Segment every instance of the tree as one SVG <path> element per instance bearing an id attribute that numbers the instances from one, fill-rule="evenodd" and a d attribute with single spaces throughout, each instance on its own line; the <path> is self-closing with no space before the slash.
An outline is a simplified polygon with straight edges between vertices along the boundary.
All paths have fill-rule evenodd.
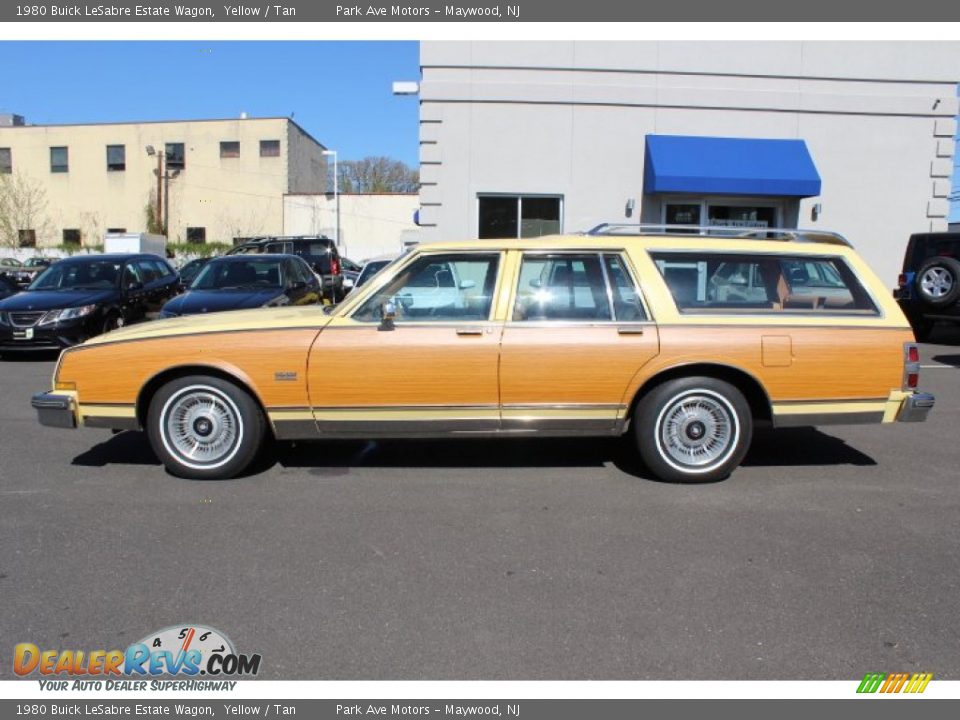
<path id="1" fill-rule="evenodd" d="M 44 237 L 51 232 L 52 225 L 47 210 L 47 199 L 45 191 L 39 183 L 19 173 L 0 175 L 0 244 L 12 248 L 20 247 L 20 230 L 33 230 L 36 237 Z"/>
<path id="2" fill-rule="evenodd" d="M 339 191 L 343 193 L 415 193 L 419 187 L 419 173 L 401 161 L 385 157 L 376 157 L 371 156 L 358 160 L 339 162 Z"/>

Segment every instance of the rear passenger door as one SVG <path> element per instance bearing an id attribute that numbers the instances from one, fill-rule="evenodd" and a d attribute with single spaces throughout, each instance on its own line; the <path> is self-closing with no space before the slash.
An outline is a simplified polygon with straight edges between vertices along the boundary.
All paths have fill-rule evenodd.
<path id="1" fill-rule="evenodd" d="M 512 306 L 502 337 L 500 365 L 501 418 L 503 429 L 524 429 L 566 432 L 588 431 L 595 432 L 613 431 L 626 412 L 625 390 L 641 367 L 659 352 L 658 333 L 646 310 L 633 275 L 621 252 L 579 252 L 557 253 L 525 252 L 521 257 Z"/>

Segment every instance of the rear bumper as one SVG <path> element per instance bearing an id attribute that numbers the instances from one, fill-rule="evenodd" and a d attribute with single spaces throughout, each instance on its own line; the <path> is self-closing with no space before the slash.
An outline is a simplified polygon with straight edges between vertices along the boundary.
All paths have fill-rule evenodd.
<path id="1" fill-rule="evenodd" d="M 62 428 L 77 428 L 77 423 L 75 398 L 70 395 L 47 392 L 35 394 L 31 400 L 31 406 L 37 411 L 39 424 L 51 427 Z"/>
<path id="2" fill-rule="evenodd" d="M 918 392 L 908 395 L 902 402 L 896 417 L 896 421 L 901 422 L 921 422 L 925 421 L 930 411 L 934 406 L 935 402 L 935 398 L 931 393 Z"/>

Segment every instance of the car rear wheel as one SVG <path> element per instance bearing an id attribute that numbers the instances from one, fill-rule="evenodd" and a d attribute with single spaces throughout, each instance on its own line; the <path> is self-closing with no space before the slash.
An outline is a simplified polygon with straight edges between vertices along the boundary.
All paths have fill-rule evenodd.
<path id="1" fill-rule="evenodd" d="M 106 333 L 121 328 L 124 324 L 124 320 L 122 316 L 115 312 L 111 312 L 105 319 L 102 329 L 102 333 Z"/>
<path id="2" fill-rule="evenodd" d="M 955 303 L 960 297 L 960 263 L 956 259 L 945 257 L 937 257 L 929 260 L 921 266 L 916 275 L 916 290 L 921 300 L 933 307 L 942 307 Z"/>
<path id="3" fill-rule="evenodd" d="M 235 385 L 219 378 L 200 376 L 190 376 L 176 379 L 161 387 L 151 401 L 148 412 L 147 430 L 152 447 L 169 472 L 180 477 L 195 479 L 224 479 L 233 477 L 244 471 L 253 462 L 264 440 L 266 425 L 262 410 L 249 394 Z"/>
<path id="4" fill-rule="evenodd" d="M 669 381 L 655 388 L 640 401 L 634 415 L 633 432 L 642 459 L 655 476 L 666 481 L 693 483 L 714 481 L 727 477 L 741 462 L 749 446 L 752 435 L 752 416 L 749 405 L 741 392 L 734 386 L 722 380 L 706 377 L 689 377 Z"/>

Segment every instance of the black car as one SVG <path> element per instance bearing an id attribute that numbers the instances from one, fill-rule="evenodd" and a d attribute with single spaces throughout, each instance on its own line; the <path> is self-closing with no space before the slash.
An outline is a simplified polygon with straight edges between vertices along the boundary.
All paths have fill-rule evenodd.
<path id="1" fill-rule="evenodd" d="M 903 266 L 894 295 L 912 325 L 917 339 L 923 341 L 928 339 L 936 321 L 960 322 L 960 233 L 918 233 L 910 237 L 905 254 Z"/>
<path id="2" fill-rule="evenodd" d="M 24 291 L 0 301 L 0 352 L 62 349 L 82 342 L 89 338 L 120 326 L 156 316 L 164 303 L 178 291 L 179 277 L 164 259 L 148 254 L 78 255 L 59 261 L 42 272 Z"/>
<path id="3" fill-rule="evenodd" d="M 161 317 L 173 317 L 202 313 L 277 306 L 316 304 L 321 300 L 321 281 L 305 261 L 294 255 L 258 255 L 234 255 L 214 259 L 207 263 L 185 293 L 169 301 L 161 311 Z"/>
<path id="4" fill-rule="evenodd" d="M 333 303 L 341 302 L 345 294 L 343 269 L 336 243 L 330 238 L 323 236 L 271 236 L 246 242 L 231 249 L 226 255 L 267 253 L 296 255 L 304 259 L 321 278 L 323 285 L 323 299 Z"/>

